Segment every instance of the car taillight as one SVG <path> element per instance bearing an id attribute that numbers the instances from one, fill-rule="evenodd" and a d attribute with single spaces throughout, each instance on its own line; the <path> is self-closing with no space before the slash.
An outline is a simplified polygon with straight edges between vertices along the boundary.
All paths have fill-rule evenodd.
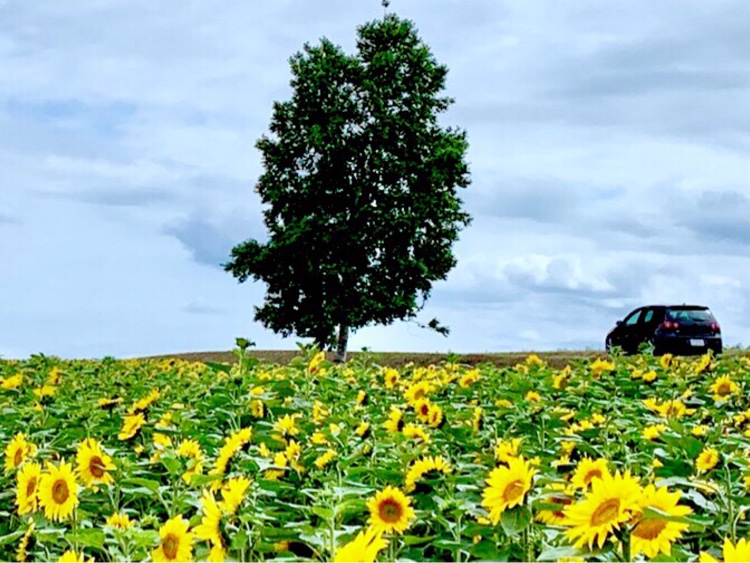
<path id="1" fill-rule="evenodd" d="M 658 327 L 665 330 L 675 330 L 679 328 L 679 323 L 672 321 L 666 320 Z"/>
<path id="2" fill-rule="evenodd" d="M 717 333 L 721 332 L 720 325 L 717 323 L 716 322 L 712 322 L 711 325 L 710 324 L 712 330 Z"/>

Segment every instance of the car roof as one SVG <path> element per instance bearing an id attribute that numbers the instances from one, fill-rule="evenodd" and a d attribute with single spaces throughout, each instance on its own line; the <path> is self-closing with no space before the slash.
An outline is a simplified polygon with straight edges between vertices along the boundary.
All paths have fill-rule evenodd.
<path id="1" fill-rule="evenodd" d="M 653 305 L 645 305 L 637 308 L 657 308 L 680 309 L 708 309 L 708 306 L 698 305 L 683 304 L 675 305 L 671 305 L 655 304 Z"/>

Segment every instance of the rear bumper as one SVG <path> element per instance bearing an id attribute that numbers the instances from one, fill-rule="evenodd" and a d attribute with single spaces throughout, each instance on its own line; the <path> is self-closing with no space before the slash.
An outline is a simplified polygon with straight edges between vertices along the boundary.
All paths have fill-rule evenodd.
<path id="1" fill-rule="evenodd" d="M 721 336 L 693 336 L 660 335 L 655 336 L 654 343 L 655 348 L 658 353 L 669 353 L 681 355 L 696 355 L 703 354 L 710 350 L 717 354 L 722 352 L 722 340 Z M 703 342 L 700 345 L 698 341 Z"/>

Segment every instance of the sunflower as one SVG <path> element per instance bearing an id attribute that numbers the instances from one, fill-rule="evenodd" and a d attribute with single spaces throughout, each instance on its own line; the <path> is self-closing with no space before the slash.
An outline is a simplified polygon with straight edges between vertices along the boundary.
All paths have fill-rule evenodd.
<path id="1" fill-rule="evenodd" d="M 403 418 L 403 414 L 401 410 L 395 407 L 391 407 L 389 415 L 389 419 L 382 425 L 386 430 L 391 433 L 396 433 L 401 431 L 404 425 Z"/>
<path id="2" fill-rule="evenodd" d="M 309 372 L 312 373 L 321 372 L 321 375 L 325 373 L 324 367 L 321 371 L 320 365 L 325 361 L 325 351 L 320 351 L 313 357 L 309 360 L 308 367 Z"/>
<path id="3" fill-rule="evenodd" d="M 537 392 L 532 390 L 532 391 L 527 392 L 527 393 L 523 399 L 529 402 L 540 402 L 542 399 L 541 395 Z"/>
<path id="4" fill-rule="evenodd" d="M 400 375 L 399 371 L 393 368 L 385 368 L 383 371 L 383 376 L 385 385 L 387 389 L 391 389 L 399 383 Z"/>
<path id="5" fill-rule="evenodd" d="M 153 389 L 147 396 L 139 400 L 132 406 L 130 410 L 130 414 L 134 414 L 142 412 L 146 410 L 161 396 L 161 392 L 157 389 Z"/>
<path id="6" fill-rule="evenodd" d="M 611 362 L 601 359 L 597 359 L 590 364 L 591 373 L 593 378 L 597 379 L 606 372 L 607 373 L 613 371 L 615 368 L 615 364 Z"/>
<path id="7" fill-rule="evenodd" d="M 279 452 L 274 455 L 273 460 L 273 465 L 278 468 L 274 468 L 266 469 L 264 473 L 264 478 L 268 480 L 277 480 L 282 477 L 286 474 L 286 469 L 285 469 L 288 465 L 288 461 L 284 453 L 285 452 Z"/>
<path id="8" fill-rule="evenodd" d="M 216 501 L 212 492 L 206 490 L 203 492 L 202 505 L 202 511 L 203 515 L 200 523 L 193 531 L 197 538 L 208 541 L 215 545 L 223 545 L 223 540 L 220 526 L 222 515 L 222 505 Z"/>
<path id="9" fill-rule="evenodd" d="M 118 440 L 125 441 L 131 439 L 138 433 L 146 421 L 142 414 L 138 413 L 139 414 L 132 414 L 125 417 L 122 428 L 118 434 Z"/>
<path id="10" fill-rule="evenodd" d="M 708 472 L 716 466 L 720 458 L 718 451 L 714 448 L 704 448 L 701 452 L 696 460 L 696 469 L 701 473 Z"/>
<path id="11" fill-rule="evenodd" d="M 395 532 L 401 533 L 409 527 L 411 520 L 415 518 L 415 513 L 410 504 L 412 500 L 400 490 L 389 485 L 383 490 L 378 492 L 366 502 L 370 513 L 368 522 L 375 533 Z"/>
<path id="12" fill-rule="evenodd" d="M 515 438 L 508 441 L 498 440 L 495 445 L 494 452 L 496 460 L 501 463 L 507 463 L 512 459 L 518 457 L 519 449 L 522 442 L 522 438 Z"/>
<path id="13" fill-rule="evenodd" d="M 22 537 L 16 552 L 16 560 L 20 562 L 24 562 L 26 560 L 28 553 L 27 553 L 29 546 L 35 527 L 34 521 L 30 519 L 29 526 L 26 531 Z"/>
<path id="14" fill-rule="evenodd" d="M 359 390 L 355 401 L 357 406 L 364 406 L 368 404 L 369 398 L 367 392 L 363 390 Z"/>
<path id="15" fill-rule="evenodd" d="M 191 482 L 193 475 L 201 475 L 203 470 L 204 455 L 197 441 L 190 439 L 182 440 L 177 450 L 177 456 L 186 458 L 189 460 L 188 465 L 188 469 L 183 473 L 182 477 L 185 482 L 189 484 Z"/>
<path id="16" fill-rule="evenodd" d="M 473 414 L 471 424 L 473 431 L 477 432 L 481 431 L 484 425 L 483 415 L 483 411 L 482 407 L 474 407 Z"/>
<path id="17" fill-rule="evenodd" d="M 450 467 L 441 456 L 436 456 L 432 457 L 425 457 L 414 462 L 407 473 L 405 479 L 405 492 L 412 492 L 416 487 L 416 483 L 424 476 L 431 472 L 441 472 L 446 475 L 451 471 Z"/>
<path id="18" fill-rule="evenodd" d="M 5 449 L 5 474 L 10 474 L 22 464 L 26 459 L 35 456 L 37 450 L 35 445 L 27 441 L 24 433 L 17 433 Z"/>
<path id="19" fill-rule="evenodd" d="M 723 559 L 725 563 L 738 563 L 750 561 L 750 543 L 745 538 L 741 539 L 734 545 L 729 538 L 726 538 L 723 545 Z M 717 560 L 712 556 L 706 552 L 701 552 L 699 561 L 702 563 L 717 563 Z"/>
<path id="20" fill-rule="evenodd" d="M 310 439 L 313 445 L 328 445 L 329 441 L 326 435 L 319 431 L 315 431 L 312 435 Z"/>
<path id="21" fill-rule="evenodd" d="M 302 453 L 302 449 L 299 443 L 292 439 L 289 442 L 285 449 L 284 453 L 293 469 L 299 472 L 304 471 L 304 466 L 299 463 L 299 460 Z"/>
<path id="22" fill-rule="evenodd" d="M 211 563 L 223 563 L 226 558 L 226 550 L 224 546 L 220 544 L 213 544 L 206 560 Z"/>
<path id="23" fill-rule="evenodd" d="M 407 438 L 415 440 L 420 440 L 424 443 L 428 443 L 430 441 L 430 437 L 428 433 L 419 425 L 410 423 L 403 427 L 402 434 Z"/>
<path id="24" fill-rule="evenodd" d="M 213 468 L 209 474 L 220 477 L 224 475 L 231 460 L 246 444 L 250 442 L 252 435 L 252 430 L 249 428 L 244 428 L 233 433 L 225 439 L 224 444 L 220 450 Z M 221 487 L 220 479 L 213 482 L 212 488 L 216 490 Z"/>
<path id="25" fill-rule="evenodd" d="M 265 407 L 264 403 L 260 400 L 257 399 L 250 402 L 250 408 L 252 416 L 256 418 L 263 418 L 265 413 Z"/>
<path id="26" fill-rule="evenodd" d="M 444 420 L 442 408 L 438 404 L 431 403 L 427 417 L 427 424 L 434 428 L 440 428 L 443 424 Z"/>
<path id="27" fill-rule="evenodd" d="M 244 499 L 244 496 L 251 483 L 248 478 L 241 476 L 227 480 L 224 485 L 221 492 L 222 496 L 222 503 L 224 511 L 228 514 L 234 514 Z"/>
<path id="28" fill-rule="evenodd" d="M 590 549 L 596 541 L 601 549 L 609 533 L 625 522 L 631 519 L 634 513 L 638 511 L 641 497 L 641 488 L 636 479 L 627 471 L 622 475 L 619 471 L 612 477 L 608 472 L 600 478 L 594 479 L 591 484 L 592 487 L 583 500 L 565 509 L 566 525 L 572 528 L 564 533 L 571 540 L 575 541 L 575 546 L 579 548 L 586 546 Z"/>
<path id="29" fill-rule="evenodd" d="M 492 470 L 486 481 L 487 485 L 484 490 L 482 504 L 489 512 L 489 517 L 493 524 L 497 524 L 503 512 L 507 509 L 522 504 L 526 494 L 531 488 L 533 476 L 537 473 L 524 458 L 513 458 L 508 460 L 508 465 L 498 467 Z"/>
<path id="30" fill-rule="evenodd" d="M 314 465 L 319 469 L 323 469 L 336 455 L 336 451 L 332 449 L 328 449 L 325 453 L 320 456 L 314 461 Z"/>
<path id="31" fill-rule="evenodd" d="M 295 419 L 302 416 L 298 414 L 286 415 L 275 422 L 273 429 L 280 433 L 282 440 L 288 436 L 296 436 L 300 432 L 296 425 Z"/>
<path id="32" fill-rule="evenodd" d="M 610 475 L 606 459 L 601 458 L 596 460 L 585 457 L 579 461 L 574 474 L 570 483 L 575 487 L 581 489 L 586 489 L 591 483 L 594 478 L 603 478 Z"/>
<path id="33" fill-rule="evenodd" d="M 184 520 L 182 516 L 178 515 L 168 521 L 160 527 L 159 533 L 161 540 L 159 547 L 151 551 L 154 563 L 181 561 L 190 561 L 192 558 L 192 545 L 194 534 L 188 531 L 189 527 L 188 521 Z"/>
<path id="34" fill-rule="evenodd" d="M 421 398 L 416 401 L 411 405 L 419 421 L 425 423 L 428 421 L 431 403 L 429 399 L 425 398 Z"/>
<path id="35" fill-rule="evenodd" d="M 733 381 L 728 375 L 724 375 L 717 378 L 709 388 L 709 391 L 713 393 L 713 399 L 716 401 L 726 401 L 732 393 L 734 394 L 740 391 L 739 385 Z"/>
<path id="36" fill-rule="evenodd" d="M 114 407 L 123 402 L 123 399 L 120 397 L 115 397 L 113 398 L 101 398 L 97 400 L 97 406 L 102 409 L 108 410 L 112 410 Z"/>
<path id="37" fill-rule="evenodd" d="M 674 358 L 673 354 L 663 354 L 659 359 L 659 363 L 662 368 L 666 370 L 670 367 Z"/>
<path id="38" fill-rule="evenodd" d="M 479 381 L 480 377 L 480 371 L 477 369 L 473 369 L 463 374 L 459 381 L 459 386 L 464 389 L 468 389 L 471 385 Z"/>
<path id="39" fill-rule="evenodd" d="M 25 463 L 17 475 L 17 487 L 16 500 L 19 515 L 30 513 L 36 511 L 38 506 L 38 487 L 41 474 L 41 466 L 37 463 L 32 462 Z"/>
<path id="40" fill-rule="evenodd" d="M 127 514 L 115 513 L 108 517 L 106 521 L 106 525 L 119 529 L 127 529 L 133 527 L 133 523 Z"/>
<path id="41" fill-rule="evenodd" d="M 700 358 L 696 363 L 693 368 L 693 373 L 698 375 L 711 368 L 711 357 L 710 353 L 706 353 L 700 357 Z"/>
<path id="42" fill-rule="evenodd" d="M 86 487 L 91 488 L 95 491 L 98 490 L 97 484 L 112 484 L 114 480 L 109 472 L 115 470 L 111 457 L 104 453 L 100 443 L 93 439 L 89 438 L 81 442 L 78 447 L 76 459 L 77 463 L 76 473 Z"/>
<path id="43" fill-rule="evenodd" d="M 330 412 L 326 409 L 324 404 L 318 400 L 315 400 L 313 404 L 312 414 L 313 420 L 316 426 L 323 424 L 328 417 L 330 416 Z"/>
<path id="44" fill-rule="evenodd" d="M 710 428 L 706 425 L 695 425 L 691 430 L 691 434 L 694 436 L 702 436 L 706 435 Z"/>
<path id="45" fill-rule="evenodd" d="M 357 562 L 366 563 L 370 563 L 374 562 L 379 552 L 388 545 L 388 541 L 382 538 L 382 533 L 377 532 L 370 527 L 359 533 L 356 538 L 351 541 L 337 550 L 333 558 L 333 563 Z"/>
<path id="46" fill-rule="evenodd" d="M 545 499 L 546 504 L 554 506 L 556 508 L 549 508 L 538 512 L 535 517 L 536 520 L 545 524 L 555 526 L 564 526 L 566 519 L 564 511 L 566 507 L 573 503 L 573 499 L 565 494 L 566 486 L 559 484 L 551 484 L 554 490 L 559 492 Z"/>
<path id="47" fill-rule="evenodd" d="M 58 563 L 84 563 L 85 559 L 83 553 L 78 553 L 74 550 L 67 550 L 57 559 Z"/>
<path id="48" fill-rule="evenodd" d="M 73 469 L 70 463 L 62 462 L 59 466 L 55 466 L 50 463 L 47 464 L 47 472 L 41 474 L 38 487 L 39 504 L 44 510 L 46 517 L 53 520 L 61 521 L 70 517 L 78 503 L 77 486 Z"/>
<path id="49" fill-rule="evenodd" d="M 6 379 L 0 379 L 0 388 L 7 390 L 12 390 L 18 388 L 23 382 L 23 374 L 17 374 Z"/>
<path id="50" fill-rule="evenodd" d="M 370 435 L 371 431 L 369 422 L 361 422 L 355 429 L 355 434 L 362 439 L 366 439 Z M 327 444 L 327 439 L 326 442 Z"/>
<path id="51" fill-rule="evenodd" d="M 411 405 L 415 404 L 417 400 L 428 397 L 427 396 L 437 389 L 428 381 L 420 381 L 409 386 L 404 392 L 404 396 L 408 403 Z"/>
<path id="52" fill-rule="evenodd" d="M 667 400 L 661 405 L 657 407 L 657 411 L 665 418 L 673 418 L 678 419 L 684 417 L 682 416 L 693 414 L 696 410 L 686 408 L 683 402 L 678 399 L 673 400 Z"/>
<path id="53" fill-rule="evenodd" d="M 657 516 L 640 520 L 631 533 L 631 556 L 635 556 L 642 552 L 647 558 L 653 558 L 661 552 L 665 555 L 670 555 L 672 542 L 680 538 L 683 532 L 688 529 L 689 524 L 664 519 Z M 682 517 L 692 513 L 691 509 L 686 506 L 678 505 L 680 498 L 680 492 L 669 493 L 666 487 L 657 488 L 653 485 L 648 485 L 643 491 L 641 502 L 642 508 L 652 508 L 666 514 L 670 517 Z"/>
<path id="54" fill-rule="evenodd" d="M 650 441 L 657 439 L 663 431 L 667 430 L 667 426 L 663 424 L 654 424 L 644 428 L 643 433 L 642 432 L 644 438 Z"/>
<path id="55" fill-rule="evenodd" d="M 55 396 L 56 387 L 50 385 L 44 385 L 33 389 L 33 393 L 40 399 L 45 399 L 43 398 Z"/>
<path id="56" fill-rule="evenodd" d="M 564 368 L 559 374 L 554 375 L 553 382 L 553 387 L 558 390 L 565 388 L 569 382 L 572 375 L 572 370 L 569 365 Z"/>

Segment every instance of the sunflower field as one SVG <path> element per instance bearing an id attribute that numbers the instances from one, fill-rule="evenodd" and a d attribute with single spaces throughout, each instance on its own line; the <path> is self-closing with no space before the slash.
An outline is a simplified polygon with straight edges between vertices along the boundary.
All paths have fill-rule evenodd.
<path id="1" fill-rule="evenodd" d="M 471 366 L 448 362 L 427 366 L 381 367 L 365 355 L 345 365 L 328 364 L 323 354 L 308 350 L 286 365 L 264 365 L 237 349 L 238 361 L 231 365 L 164 360 L 67 361 L 38 355 L 23 361 L 0 360 L 0 443 L 4 452 L 0 483 L 0 560 L 39 561 L 257 561 L 261 560 L 366 561 L 583 561 L 750 561 L 750 455 L 750 357 L 604 356 L 555 369 L 533 354 L 515 367 Z"/>

